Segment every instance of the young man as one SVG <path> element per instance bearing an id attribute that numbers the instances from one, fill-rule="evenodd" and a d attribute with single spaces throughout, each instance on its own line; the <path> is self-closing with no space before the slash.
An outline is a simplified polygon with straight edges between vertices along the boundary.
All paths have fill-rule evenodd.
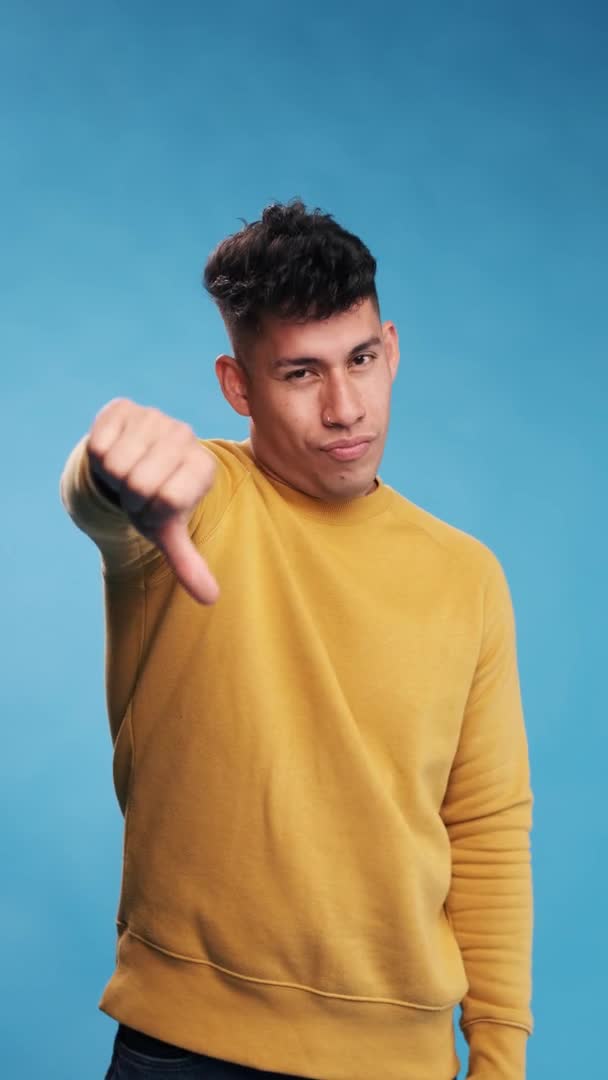
<path id="1" fill-rule="evenodd" d="M 482 542 L 431 515 L 385 484 L 379 474 L 399 356 L 396 326 L 380 319 L 373 257 L 361 241 L 324 214 L 295 203 L 269 206 L 260 219 L 221 243 L 208 259 L 204 281 L 224 320 L 233 351 L 215 361 L 221 390 L 236 412 L 251 419 L 246 440 L 199 439 L 187 425 L 125 399 L 109 402 L 69 456 L 60 483 L 65 509 L 100 548 L 105 587 L 107 701 L 114 748 L 114 782 L 125 821 L 124 862 L 118 914 L 117 964 L 99 1006 L 119 1023 L 107 1080 L 292 1076 L 323 1080 L 452 1080 L 459 1068 L 453 1029 L 454 1008 L 461 1003 L 471 1080 L 523 1080 L 530 1031 L 532 907 L 530 835 L 533 800 L 517 667 L 514 617 L 508 585 L 498 559 Z"/>

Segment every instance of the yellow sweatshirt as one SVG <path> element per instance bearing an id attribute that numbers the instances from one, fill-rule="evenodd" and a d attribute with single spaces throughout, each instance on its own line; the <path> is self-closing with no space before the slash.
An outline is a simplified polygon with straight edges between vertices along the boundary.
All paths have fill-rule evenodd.
<path id="1" fill-rule="evenodd" d="M 163 557 L 94 486 L 89 469 L 84 436 L 74 448 L 61 475 L 61 500 L 75 523 L 99 546 L 105 588 L 107 705 L 114 748 L 114 784 L 125 819 L 123 872 L 118 910 L 116 967 L 98 1006 L 116 1020 L 188 1049 L 261 1069 L 321 1080 L 452 1080 L 460 1068 L 454 1038 L 454 1007 L 463 1004 L 460 1022 L 470 1049 L 469 1076 L 475 1080 L 523 1080 L 531 1013 L 532 894 L 530 836 L 533 799 L 516 657 L 515 625 L 509 589 L 500 562 L 485 544 L 423 510 L 380 480 L 372 494 L 342 504 L 322 502 L 269 477 L 255 462 L 249 441 L 200 440 L 218 459 L 215 483 L 191 516 L 190 532 L 220 584 L 221 598 L 213 607 L 199 606 L 178 584 Z"/>

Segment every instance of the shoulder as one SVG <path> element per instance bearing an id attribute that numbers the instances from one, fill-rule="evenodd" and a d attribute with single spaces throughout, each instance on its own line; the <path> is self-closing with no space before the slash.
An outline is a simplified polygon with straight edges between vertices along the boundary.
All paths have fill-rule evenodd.
<path id="1" fill-rule="evenodd" d="M 418 535 L 421 544 L 440 561 L 448 561 L 458 567 L 465 574 L 483 586 L 493 578 L 504 577 L 504 572 L 498 557 L 492 548 L 478 537 L 434 514 L 397 491 L 393 491 L 393 514 L 401 527 Z"/>
<path id="2" fill-rule="evenodd" d="M 244 449 L 242 444 L 234 440 L 219 438 L 199 438 L 199 444 L 215 457 L 218 467 L 218 472 L 223 473 L 235 483 L 244 480 L 252 471 L 252 463 Z"/>
<path id="3" fill-rule="evenodd" d="M 189 523 L 190 536 L 202 541 L 213 532 L 222 519 L 226 511 L 239 491 L 245 486 L 251 471 L 248 465 L 246 456 L 240 449 L 239 443 L 227 439 L 211 438 L 198 438 L 199 445 L 214 457 L 216 468 L 212 486 L 195 507 Z"/>

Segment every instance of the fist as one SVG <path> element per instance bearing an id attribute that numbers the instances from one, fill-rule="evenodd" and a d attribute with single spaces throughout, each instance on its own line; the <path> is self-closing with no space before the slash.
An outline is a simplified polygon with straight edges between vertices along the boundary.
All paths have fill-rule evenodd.
<path id="1" fill-rule="evenodd" d="M 116 499 L 135 528 L 161 550 L 179 581 L 194 599 L 204 604 L 213 604 L 219 596 L 219 588 L 206 563 L 191 541 L 188 531 L 188 522 L 196 505 L 212 486 L 216 467 L 215 459 L 200 443 L 189 425 L 166 415 L 158 409 L 139 405 L 127 399 L 117 398 L 105 405 L 96 416 L 86 442 L 92 474 L 114 492 Z"/>

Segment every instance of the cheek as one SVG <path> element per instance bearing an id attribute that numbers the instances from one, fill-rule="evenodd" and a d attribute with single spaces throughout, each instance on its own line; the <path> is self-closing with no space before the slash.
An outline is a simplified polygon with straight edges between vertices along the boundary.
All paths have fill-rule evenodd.
<path id="1" fill-rule="evenodd" d="M 388 410 L 390 404 L 392 385 L 390 380 L 386 380 L 378 390 L 376 397 L 378 408 L 384 412 Z"/>
<path id="2" fill-rule="evenodd" d="M 315 424 L 315 411 L 311 400 L 307 402 L 304 394 L 300 395 L 286 396 L 276 413 L 277 421 L 284 430 L 295 433 L 303 432 Z"/>
<path id="3" fill-rule="evenodd" d="M 310 424 L 306 425 L 302 416 L 302 411 L 297 401 L 276 398 L 267 409 L 264 418 L 265 429 L 267 438 L 274 448 L 278 455 L 286 455 L 297 451 L 301 443 L 302 438 Z"/>

